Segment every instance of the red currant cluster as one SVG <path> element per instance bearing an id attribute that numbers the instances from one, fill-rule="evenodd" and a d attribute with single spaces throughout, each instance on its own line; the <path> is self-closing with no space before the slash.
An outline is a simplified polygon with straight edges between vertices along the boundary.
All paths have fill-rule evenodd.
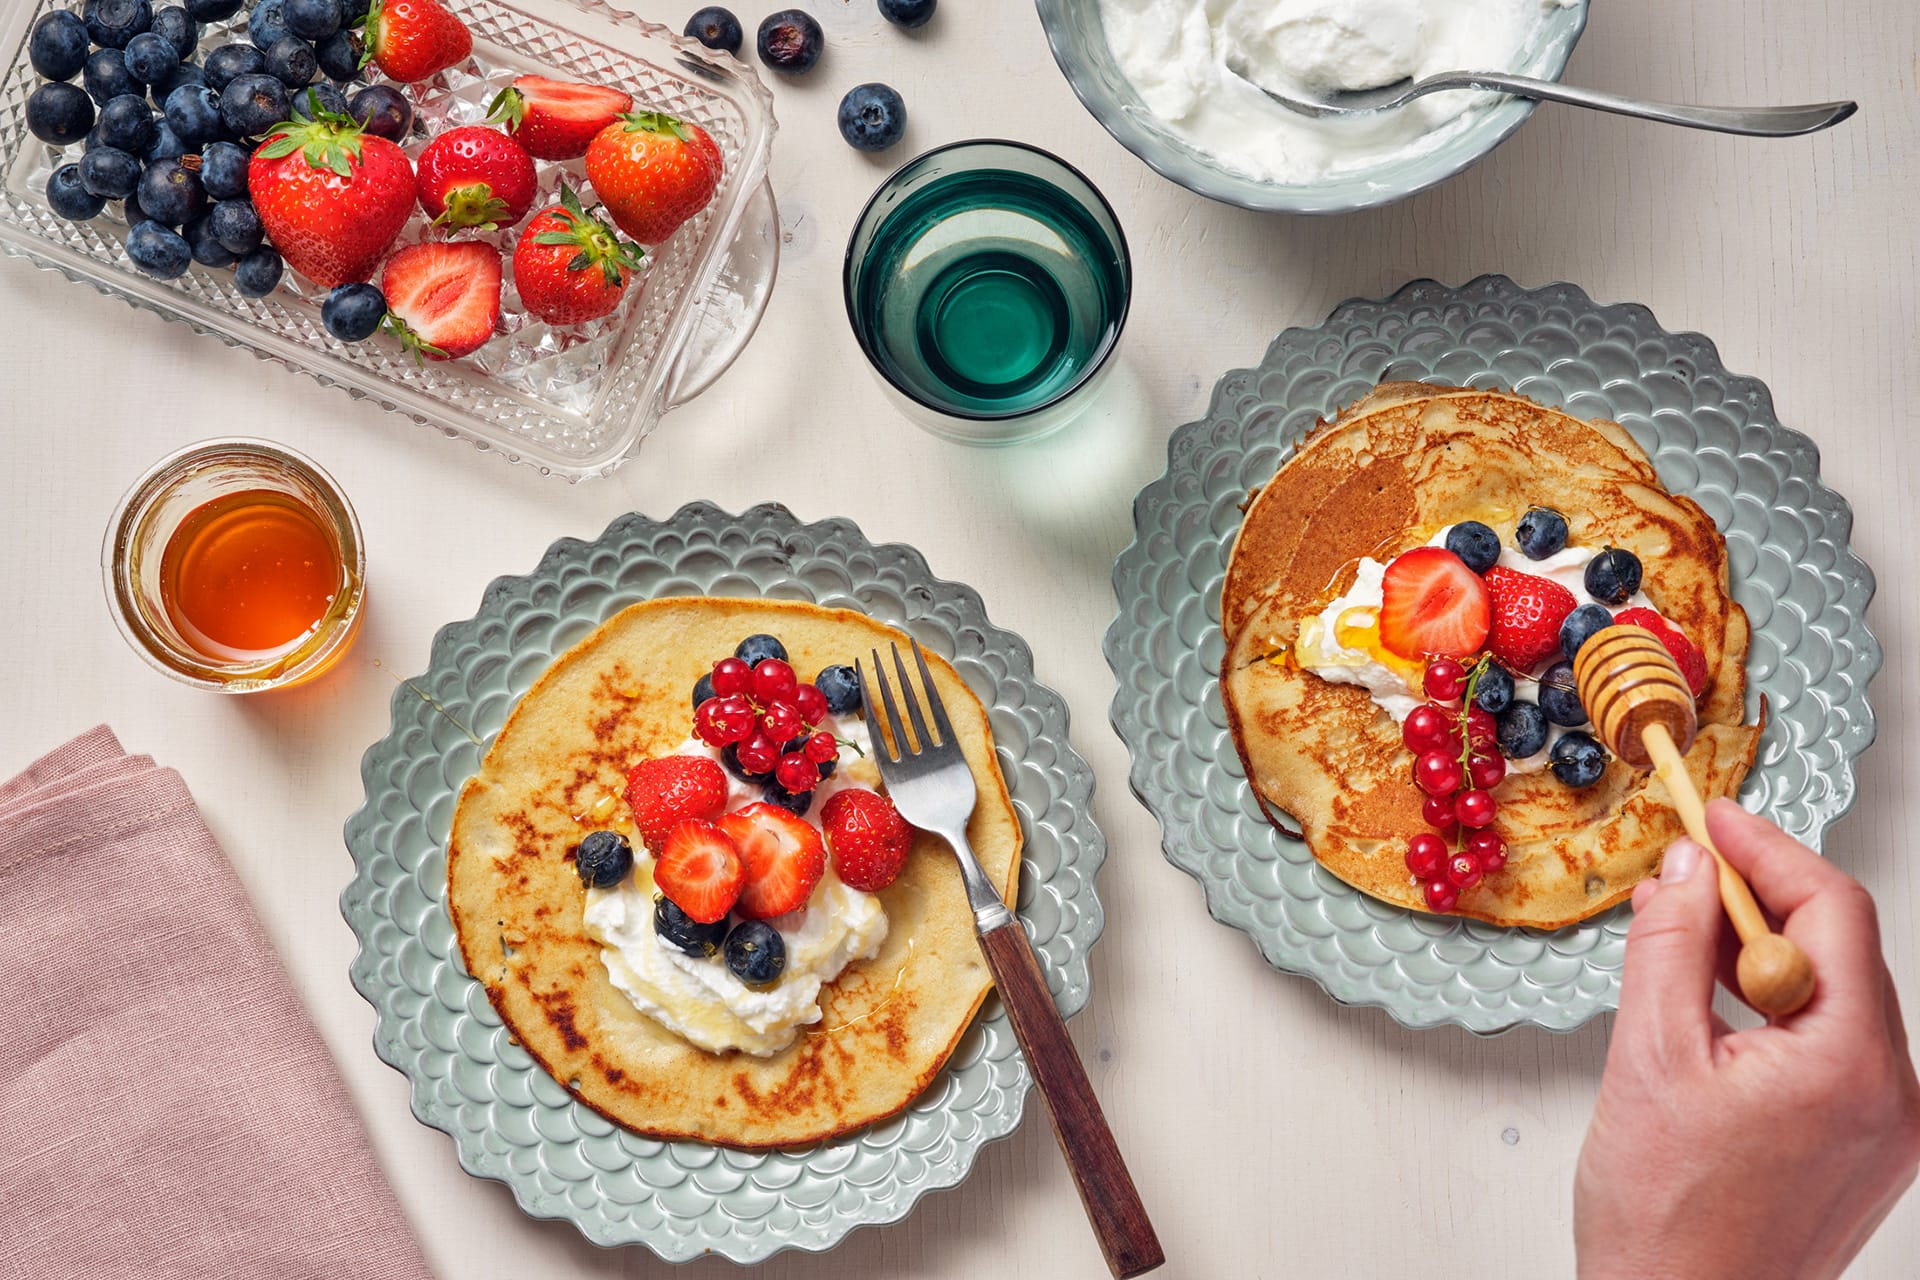
<path id="1" fill-rule="evenodd" d="M 733 747 L 742 771 L 755 775 L 771 774 L 781 787 L 795 795 L 811 791 L 821 778 L 820 767 L 838 759 L 839 744 L 833 734 L 816 728 L 830 713 L 826 697 L 814 685 L 799 683 L 793 667 L 779 658 L 766 658 L 751 667 L 742 659 L 730 656 L 714 664 L 710 678 L 715 695 L 700 703 L 694 713 L 694 731 L 702 741 L 716 748 Z"/>
<path id="2" fill-rule="evenodd" d="M 1414 782 L 1426 796 L 1422 816 L 1433 829 L 1411 837 L 1405 859 L 1410 872 L 1423 884 L 1425 900 L 1434 912 L 1446 913 L 1456 908 L 1461 893 L 1507 863 L 1505 840 L 1488 828 L 1496 816 L 1497 804 L 1491 792 L 1507 771 L 1498 749 L 1495 717 L 1473 703 L 1474 688 L 1488 658 L 1482 658 L 1470 669 L 1454 659 L 1436 659 L 1427 665 L 1422 688 L 1430 700 L 1414 709 L 1403 723 L 1403 742 L 1414 755 Z"/>

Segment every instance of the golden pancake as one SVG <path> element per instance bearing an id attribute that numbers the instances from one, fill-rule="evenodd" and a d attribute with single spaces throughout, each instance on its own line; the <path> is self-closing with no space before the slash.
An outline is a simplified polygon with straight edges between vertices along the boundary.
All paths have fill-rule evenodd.
<path id="1" fill-rule="evenodd" d="M 587 830 L 615 824 L 595 802 L 620 794 L 632 763 L 679 749 L 692 731 L 688 689 L 742 638 L 761 631 L 780 637 L 802 677 L 907 638 L 853 611 L 765 600 L 689 598 L 643 602 L 613 617 L 550 667 L 517 706 L 457 803 L 448 855 L 449 902 L 465 963 L 521 1044 L 581 1100 L 615 1122 L 648 1136 L 697 1138 L 744 1148 L 817 1142 L 900 1111 L 937 1075 L 991 986 L 954 856 L 941 841 L 920 832 L 897 882 L 878 893 L 890 925 L 878 956 L 851 964 L 819 993 L 823 1018 L 772 1058 L 699 1049 L 643 1014 L 610 982 L 598 944 L 583 927 L 584 890 L 570 852 Z M 986 712 L 950 665 L 931 653 L 927 659 L 974 774 L 980 798 L 967 832 L 987 876 L 1009 897 L 1020 855 L 1020 829 L 997 765 Z"/>
<path id="2" fill-rule="evenodd" d="M 1387 561 L 1459 520 L 1481 519 L 1511 545 L 1514 524 L 1533 505 L 1551 506 L 1568 517 L 1571 545 L 1620 547 L 1635 552 L 1644 567 L 1644 594 L 1702 650 L 1711 682 L 1700 707 L 1701 732 L 1686 761 L 1702 796 L 1732 796 L 1752 763 L 1760 730 L 1743 724 L 1746 614 L 1728 597 L 1726 547 L 1707 514 L 1691 500 L 1665 492 L 1645 454 L 1616 423 L 1587 423 L 1507 393 L 1390 384 L 1315 431 L 1251 502 L 1231 557 L 1221 602 L 1227 649 L 1222 692 L 1236 745 L 1264 812 L 1284 831 L 1296 824 L 1319 862 L 1342 880 L 1383 901 L 1425 911 L 1422 890 L 1404 865 L 1407 840 L 1427 828 L 1398 725 L 1360 687 L 1327 682 L 1288 659 L 1301 622 L 1351 587 L 1361 557 Z M 1558 929 L 1626 899 L 1683 830 L 1658 780 L 1614 760 L 1593 787 L 1570 789 L 1547 772 L 1509 776 L 1498 785 L 1496 830 L 1508 844 L 1508 865 L 1462 895 L 1456 912 L 1498 924 Z"/>

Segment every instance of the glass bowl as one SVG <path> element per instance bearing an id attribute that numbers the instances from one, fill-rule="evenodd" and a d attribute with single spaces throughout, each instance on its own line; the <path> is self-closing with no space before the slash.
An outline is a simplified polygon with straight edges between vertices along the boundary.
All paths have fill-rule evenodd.
<path id="1" fill-rule="evenodd" d="M 1397 157 L 1373 167 L 1343 172 L 1306 184 L 1279 183 L 1234 172 L 1169 131 L 1151 112 L 1116 63 L 1105 34 L 1099 0 L 1035 0 L 1055 60 L 1085 107 L 1119 142 L 1163 176 L 1204 196 L 1254 211 L 1322 214 L 1348 212 L 1388 204 L 1430 187 L 1473 165 L 1520 127 L 1537 103 L 1514 97 L 1481 110 L 1468 126 L 1423 155 Z M 1558 81 L 1587 22 L 1589 0 L 1575 0 L 1569 7 L 1549 9 L 1519 64 L 1506 70 Z"/>
<path id="2" fill-rule="evenodd" d="M 230 272 L 195 265 L 177 280 L 159 281 L 137 270 L 126 256 L 118 201 L 91 222 L 70 222 L 51 213 L 44 190 L 53 168 L 81 156 L 78 144 L 63 151 L 36 140 L 25 128 L 25 99 L 40 82 L 29 63 L 25 44 L 34 21 L 55 8 L 80 8 L 76 0 L 0 0 L 0 248 L 145 308 L 512 460 L 573 480 L 606 473 L 630 457 L 666 410 L 694 396 L 722 372 L 750 337 L 770 292 L 777 260 L 777 220 L 765 177 L 775 127 L 768 88 L 739 61 L 594 0 L 456 0 L 453 7 L 474 35 L 470 59 L 406 90 L 417 116 L 406 150 L 415 157 L 431 135 L 458 125 L 480 123 L 494 94 L 521 73 L 617 85 L 632 93 L 637 103 L 693 120 L 711 132 L 725 159 L 726 175 L 711 205 L 648 253 L 644 273 L 616 313 L 585 325 L 554 329 L 525 312 L 509 279 L 497 336 L 471 358 L 421 364 L 385 336 L 349 345 L 326 335 L 318 311 L 325 292 L 288 270 L 279 287 L 259 300 L 238 293 Z M 200 53 L 245 34 L 246 9 L 231 19 L 203 25 Z M 542 204 L 563 179 L 585 186 L 580 160 L 541 165 Z M 409 242 L 426 235 L 427 218 L 418 210 L 399 240 Z M 488 236 L 510 258 L 518 227 Z"/>

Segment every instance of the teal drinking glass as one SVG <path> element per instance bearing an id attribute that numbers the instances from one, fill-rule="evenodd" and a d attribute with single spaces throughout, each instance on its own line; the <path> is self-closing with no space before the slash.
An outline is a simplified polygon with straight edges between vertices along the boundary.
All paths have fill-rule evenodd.
<path id="1" fill-rule="evenodd" d="M 1064 424 L 1084 408 L 1110 365 L 1130 305 L 1131 271 L 1126 240 L 1111 206 L 1082 174 L 1056 157 L 1022 143 L 977 139 L 943 146 L 908 162 L 881 185 L 855 224 L 844 263 L 844 298 L 853 332 L 884 385 L 909 417 L 936 434 L 964 443 L 990 446 L 1034 439 Z"/>

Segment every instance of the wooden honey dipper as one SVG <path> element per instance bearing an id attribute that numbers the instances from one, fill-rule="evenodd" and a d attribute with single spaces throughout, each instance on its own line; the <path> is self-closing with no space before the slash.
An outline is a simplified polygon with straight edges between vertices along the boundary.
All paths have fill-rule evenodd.
<path id="1" fill-rule="evenodd" d="M 1578 650 L 1573 666 L 1578 695 L 1603 743 L 1630 766 L 1654 770 L 1668 792 L 1689 836 L 1713 855 L 1722 903 L 1743 944 L 1737 962 L 1737 979 L 1747 1002 L 1762 1013 L 1783 1017 L 1803 1007 L 1812 994 L 1815 978 L 1807 957 L 1792 940 L 1771 931 L 1748 885 L 1717 849 L 1707 830 L 1704 807 L 1681 758 L 1696 739 L 1697 721 L 1694 697 L 1672 656 L 1652 633 L 1637 626 L 1612 625 L 1594 634 Z"/>

